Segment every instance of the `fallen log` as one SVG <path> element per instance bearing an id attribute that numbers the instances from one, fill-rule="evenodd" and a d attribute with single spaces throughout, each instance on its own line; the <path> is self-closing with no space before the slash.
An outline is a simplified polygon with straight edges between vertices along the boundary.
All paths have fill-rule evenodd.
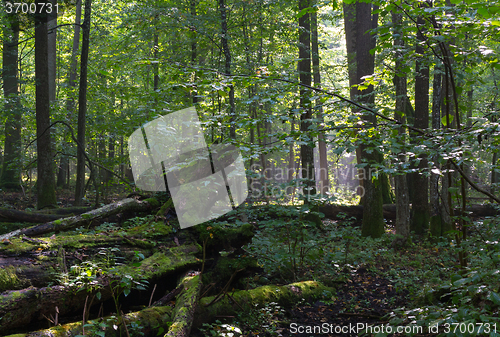
<path id="1" fill-rule="evenodd" d="M 190 334 L 192 324 L 198 300 L 202 286 L 201 277 L 198 275 L 194 276 L 185 276 L 181 282 L 184 286 L 182 291 L 176 302 L 172 323 L 165 337 L 188 337 Z"/>
<path id="2" fill-rule="evenodd" d="M 4 208 L 0 208 L 0 221 L 5 222 L 20 222 L 41 223 L 48 222 L 56 220 L 70 215 L 48 214 L 34 213 Z"/>
<path id="3" fill-rule="evenodd" d="M 194 244 L 186 244 L 177 247 L 173 247 L 163 252 L 158 252 L 140 262 L 138 266 L 132 265 L 120 265 L 109 271 L 110 278 L 99 278 L 93 286 L 93 291 L 80 290 L 73 287 L 67 287 L 59 286 L 39 288 L 32 287 L 15 291 L 6 291 L 0 295 L 0 331 L 11 330 L 51 316 L 54 317 L 57 310 L 59 316 L 78 311 L 83 312 L 86 297 L 92 298 L 97 292 L 101 292 L 100 300 L 94 299 L 94 304 L 100 303 L 112 297 L 108 283 L 116 276 L 120 278 L 124 275 L 134 275 L 138 279 L 144 279 L 150 282 L 163 277 L 200 264 L 200 262 L 194 255 L 199 253 L 199 246 Z"/>
<path id="4" fill-rule="evenodd" d="M 205 323 L 213 321 L 216 316 L 229 316 L 234 315 L 239 312 L 250 312 L 255 309 L 256 305 L 261 306 L 267 303 L 276 302 L 283 307 L 290 307 L 303 299 L 312 299 L 322 297 L 327 293 L 334 294 L 335 290 L 320 283 L 315 281 L 304 281 L 282 286 L 269 285 L 260 287 L 250 290 L 243 290 L 227 293 L 222 297 L 213 296 L 200 299 L 193 326 L 198 327 Z"/>
<path id="5" fill-rule="evenodd" d="M 319 212 L 323 213 L 326 218 L 333 219 L 338 219 L 340 220 L 355 217 L 357 221 L 361 220 L 363 216 L 363 206 L 359 205 L 353 205 L 347 206 L 341 205 L 329 204 L 319 208 Z M 396 206 L 393 204 L 383 204 L 383 212 L 384 218 L 389 219 L 395 219 L 396 215 Z"/>
<path id="6" fill-rule="evenodd" d="M 357 221 L 361 220 L 363 216 L 363 206 L 359 205 L 348 206 L 329 204 L 331 205 L 326 205 L 319 208 L 319 212 L 323 213 L 327 219 L 338 219 L 340 220 L 355 217 Z M 500 215 L 500 210 L 489 203 L 484 205 L 471 205 L 466 207 L 466 211 L 469 215 L 477 217 Z M 396 205 L 392 204 L 383 204 L 383 214 L 385 219 L 394 220 L 396 216 Z M 461 211 L 460 209 L 455 209 L 455 215 L 460 215 Z"/>
<path id="7" fill-rule="evenodd" d="M 150 307 L 137 312 L 129 313 L 123 316 L 124 323 L 131 326 L 126 329 L 133 329 L 130 323 L 136 323 L 140 329 L 139 331 L 143 337 L 152 337 L 161 335 L 167 330 L 168 326 L 167 322 L 171 321 L 172 313 L 172 308 L 168 306 Z M 102 336 L 95 333 L 97 332 L 104 332 L 106 337 L 117 337 L 124 336 L 123 325 L 116 325 L 116 317 L 107 317 L 99 319 L 91 320 L 85 323 L 85 336 Z M 48 329 L 22 334 L 9 335 L 5 337 L 64 337 L 82 335 L 83 331 L 82 322 L 76 322 L 57 326 Z M 130 336 L 135 336 L 140 335 L 136 333 Z M 115 330 L 114 324 L 117 328 Z"/>
<path id="8" fill-rule="evenodd" d="M 53 221 L 35 226 L 14 231 L 1 236 L 0 237 L 0 241 L 8 239 L 15 236 L 24 235 L 30 237 L 37 236 L 52 232 L 56 232 L 69 230 L 79 226 L 87 226 L 93 221 L 105 218 L 122 212 L 139 211 L 149 211 L 159 206 L 158 202 L 154 198 L 141 201 L 135 200 L 137 199 L 128 198 L 79 215 Z"/>

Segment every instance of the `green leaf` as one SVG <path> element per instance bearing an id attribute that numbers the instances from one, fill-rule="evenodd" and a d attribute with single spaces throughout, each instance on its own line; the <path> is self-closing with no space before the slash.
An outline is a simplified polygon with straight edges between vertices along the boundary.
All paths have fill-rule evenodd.
<path id="1" fill-rule="evenodd" d="M 477 11 L 480 15 L 487 19 L 489 19 L 491 16 L 487 8 L 483 7 L 479 8 L 478 7 Z"/>
<path id="2" fill-rule="evenodd" d="M 442 124 L 446 127 L 447 125 L 447 117 L 445 116 L 444 115 L 441 119 Z M 452 123 L 454 117 L 453 115 L 449 115 L 449 122 Z"/>
<path id="3" fill-rule="evenodd" d="M 500 305 L 500 295 L 497 293 L 492 291 L 492 293 L 491 291 L 488 297 L 488 299 L 495 303 L 496 305 Z"/>
<path id="4" fill-rule="evenodd" d="M 500 26 L 500 21 L 498 20 L 492 20 L 491 23 L 491 25 L 496 26 Z"/>

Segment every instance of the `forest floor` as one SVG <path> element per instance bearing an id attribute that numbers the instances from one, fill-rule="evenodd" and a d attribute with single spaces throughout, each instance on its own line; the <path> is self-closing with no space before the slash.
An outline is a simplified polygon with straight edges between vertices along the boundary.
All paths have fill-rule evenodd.
<path id="1" fill-rule="evenodd" d="M 306 280 L 316 280 L 335 290 L 324 294 L 321 298 L 307 298 L 290 307 L 281 307 L 276 303 L 269 303 L 250 312 L 240 312 L 234 316 L 216 317 L 215 321 L 192 330 L 191 336 L 373 336 L 387 325 L 417 328 L 421 326 L 423 330 L 412 333 L 381 334 L 377 336 L 438 336 L 428 328 L 437 321 L 443 323 L 445 318 L 457 321 L 468 318 L 470 322 L 497 322 L 500 299 L 492 289 L 499 289 L 500 284 L 496 266 L 500 263 L 500 252 L 497 244 L 486 239 L 499 236 L 498 218 L 477 219 L 471 224 L 468 244 L 470 264 L 468 270 L 476 273 L 474 278 L 468 278 L 468 271 L 461 271 L 458 265 L 458 248 L 452 239 L 413 236 L 409 245 L 403 249 L 397 250 L 390 248 L 394 233 L 389 222 L 385 236 L 379 239 L 362 238 L 355 219 L 335 220 L 323 219 L 323 229 L 306 224 L 292 208 L 283 207 L 266 215 L 248 210 L 248 220 L 253 226 L 255 234 L 251 242 L 237 249 L 213 248 L 204 273 L 218 286 L 219 290 L 228 281 L 209 273 L 223 260 L 236 261 L 247 255 L 258 261 L 258 268 L 250 268 L 232 281 L 233 289 L 252 289 L 267 285 L 283 285 Z M 1 191 L 0 199 L 1 206 L 19 210 L 34 210 L 36 203 L 35 198 L 23 193 L 8 193 Z M 70 207 L 73 201 L 71 191 L 63 191 L 58 194 L 58 207 Z M 90 233 L 112 235 L 114 231 L 127 230 L 126 227 L 111 229 L 108 223 L 102 231 L 89 229 Z M 8 224 L 0 222 L 0 235 L 27 224 Z M 158 234 L 155 238 L 160 248 L 165 243 L 172 244 L 172 237 Z M 237 228 L 242 222 L 227 219 L 217 226 Z M 124 193 L 109 194 L 106 202 L 118 201 L 125 197 Z M 94 255 L 82 248 L 75 251 L 73 264 L 78 262 L 80 254 Z M 241 330 L 241 334 L 234 333 L 228 328 Z M 449 294 L 459 294 L 451 302 Z M 363 333 L 366 328 L 376 333 Z M 122 248 L 121 255 L 129 251 Z M 478 333 L 462 335 L 486 335 Z M 481 293 L 481 288 L 490 291 Z"/>

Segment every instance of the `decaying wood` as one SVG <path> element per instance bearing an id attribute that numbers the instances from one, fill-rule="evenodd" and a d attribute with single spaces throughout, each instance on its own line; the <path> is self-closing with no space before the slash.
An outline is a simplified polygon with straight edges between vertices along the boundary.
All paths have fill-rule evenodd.
<path id="1" fill-rule="evenodd" d="M 56 220 L 65 217 L 65 215 L 51 214 L 45 214 L 26 212 L 12 209 L 0 208 L 0 221 L 9 222 L 20 222 L 41 223 L 48 222 Z"/>
<path id="2" fill-rule="evenodd" d="M 0 331 L 10 330 L 48 317 L 55 316 L 56 305 L 60 316 L 77 311 L 82 312 L 84 307 L 87 296 L 92 297 L 98 290 L 90 292 L 69 287 L 55 286 L 40 288 L 32 287 L 16 291 L 6 291 L 0 295 Z M 161 252 L 157 252 L 143 260 L 135 267 L 124 265 L 116 266 L 111 276 L 115 275 L 121 277 L 125 274 L 132 274 L 148 281 L 161 278 L 171 274 L 175 274 L 187 268 L 199 266 L 199 261 L 194 255 L 199 253 L 199 246 L 192 244 L 185 244 L 180 246 L 176 246 Z M 109 288 L 109 278 L 99 278 L 97 284 L 94 284 L 94 289 L 99 288 L 101 293 L 100 300 L 95 299 L 94 304 L 100 303 L 112 297 Z"/>
<path id="3" fill-rule="evenodd" d="M 165 337 L 188 337 L 190 334 L 191 327 L 197 306 L 198 299 L 202 286 L 201 277 L 198 275 L 194 276 L 185 276 L 181 282 L 184 285 L 183 290 L 177 299 L 173 317 L 172 323 Z"/>
<path id="4" fill-rule="evenodd" d="M 1 236 L 0 235 L 0 240 L 8 239 L 14 236 L 25 235 L 29 237 L 41 235 L 52 232 L 65 231 L 80 226 L 87 226 L 93 221 L 108 217 L 122 212 L 133 211 L 147 211 L 157 206 L 155 200 L 147 199 L 149 200 L 139 201 L 135 199 L 128 198 L 102 207 L 79 215 L 53 221 L 35 226 L 14 231 Z"/>
<path id="5" fill-rule="evenodd" d="M 168 306 L 161 307 L 150 307 L 137 312 L 134 312 L 124 315 L 125 324 L 136 323 L 142 328 L 140 331 L 143 337 L 154 337 L 162 334 L 162 332 L 167 330 L 168 324 L 171 320 L 172 314 L 172 308 Z M 82 322 L 75 322 L 38 331 L 22 334 L 10 335 L 6 337 L 64 337 L 82 335 Z M 89 325 L 85 327 L 86 336 L 98 336 L 94 333 L 99 329 L 105 332 L 105 337 L 118 337 L 127 335 L 121 329 L 122 325 L 118 326 L 116 320 L 110 317 L 86 321 Z M 98 325 L 103 322 L 104 327 Z M 112 327 L 114 323 L 117 328 Z"/>
<path id="6" fill-rule="evenodd" d="M 242 311 L 247 312 L 254 310 L 256 305 L 261 306 L 274 301 L 283 307 L 290 307 L 298 302 L 302 299 L 308 299 L 320 296 L 327 292 L 335 293 L 335 289 L 327 287 L 316 281 L 304 281 L 282 286 L 270 285 L 264 286 L 250 290 L 242 290 L 231 292 L 221 300 L 209 305 L 210 303 L 214 302 L 214 296 L 202 298 L 199 302 L 198 310 L 197 310 L 193 325 L 196 326 L 212 321 L 217 316 L 230 316 Z"/>
<path id="7" fill-rule="evenodd" d="M 83 306 L 85 302 L 85 298 L 89 295 L 95 294 L 97 291 L 90 293 L 86 291 L 78 291 L 74 288 L 59 286 L 39 288 L 32 287 L 25 289 L 14 291 L 7 291 L 1 294 L 0 303 L 0 317 L 3 317 L 0 321 L 0 331 L 6 331 L 16 327 L 29 325 L 33 321 L 42 320 L 46 317 L 54 317 L 57 309 L 59 316 L 79 310 L 83 310 Z M 104 288 L 101 292 L 102 296 L 101 299 L 105 300 L 111 297 L 111 293 Z"/>

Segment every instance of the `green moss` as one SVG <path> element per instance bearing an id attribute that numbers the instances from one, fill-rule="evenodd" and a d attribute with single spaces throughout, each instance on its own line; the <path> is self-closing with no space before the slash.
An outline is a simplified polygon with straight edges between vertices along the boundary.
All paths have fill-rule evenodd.
<path id="1" fill-rule="evenodd" d="M 260 287 L 252 290 L 242 290 L 231 293 L 232 297 L 240 306 L 235 306 L 232 300 L 227 297 L 209 306 L 206 306 L 213 301 L 215 297 L 205 297 L 200 300 L 199 311 L 197 318 L 200 320 L 196 322 L 198 324 L 212 320 L 215 316 L 224 315 L 232 315 L 236 312 L 241 311 L 240 305 L 245 311 L 250 310 L 257 305 L 263 305 L 270 302 L 276 302 L 281 306 L 288 307 L 293 305 L 302 299 L 312 299 L 323 298 L 326 296 L 330 298 L 335 292 L 335 290 L 315 281 L 305 281 L 282 286 L 269 285 Z"/>
<path id="2" fill-rule="evenodd" d="M 194 255 L 200 253 L 199 246 L 193 245 L 187 245 L 183 246 L 170 248 L 167 252 L 156 252 L 151 256 L 143 260 L 138 268 L 133 266 L 127 265 L 117 266 L 117 272 L 121 274 L 125 273 L 130 274 L 139 274 L 144 278 L 148 279 L 162 276 L 179 268 L 198 264 L 201 262 Z"/>
<path id="3" fill-rule="evenodd" d="M 147 222 L 131 228 L 128 228 L 126 231 L 128 236 L 145 237 L 149 237 L 164 236 L 168 235 L 172 233 L 172 227 L 163 223 L 163 221 L 153 222 L 154 223 Z"/>
<path id="4" fill-rule="evenodd" d="M 0 269 L 0 292 L 11 289 L 15 289 L 19 287 L 22 283 L 17 276 L 15 267 L 11 266 L 8 266 L 8 267 Z"/>
<path id="5" fill-rule="evenodd" d="M 187 331 L 192 322 L 194 312 L 194 308 L 200 292 L 202 285 L 199 275 L 192 277 L 185 277 L 182 281 L 184 287 L 176 302 L 174 321 L 170 327 L 167 336 L 176 336 L 183 335 L 182 331 Z"/>
<path id="6" fill-rule="evenodd" d="M 11 255 L 17 255 L 32 251 L 36 246 L 26 241 L 24 241 L 19 237 L 15 237 L 10 239 L 10 244 L 3 246 L 0 247 L 0 252 L 4 254 Z"/>
<path id="7" fill-rule="evenodd" d="M 146 202 L 147 202 L 154 208 L 160 207 L 160 202 L 155 198 L 149 198 L 144 200 Z"/>

